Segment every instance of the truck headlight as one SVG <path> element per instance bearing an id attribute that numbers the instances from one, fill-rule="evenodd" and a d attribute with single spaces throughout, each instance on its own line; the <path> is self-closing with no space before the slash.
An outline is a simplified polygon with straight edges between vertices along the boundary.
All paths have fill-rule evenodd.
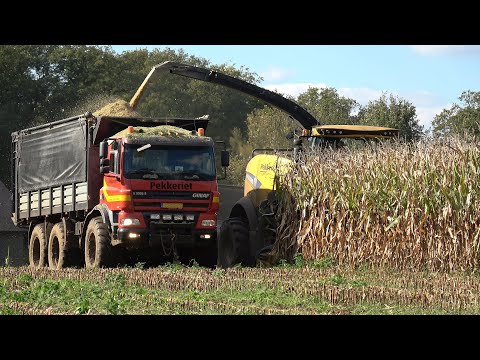
<path id="1" fill-rule="evenodd" d="M 212 227 L 216 226 L 216 221 L 214 220 L 202 220 L 201 225 L 205 227 Z"/>
<path id="2" fill-rule="evenodd" d="M 138 219 L 125 218 L 120 221 L 121 225 L 125 226 L 140 225 L 140 220 Z"/>

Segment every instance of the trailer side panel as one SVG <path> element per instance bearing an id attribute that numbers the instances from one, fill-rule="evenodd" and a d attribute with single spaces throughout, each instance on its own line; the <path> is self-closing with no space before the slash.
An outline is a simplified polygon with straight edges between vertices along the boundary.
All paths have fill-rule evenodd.
<path id="1" fill-rule="evenodd" d="M 17 162 L 18 184 L 17 193 L 25 193 L 41 189 L 76 183 L 86 182 L 86 175 L 87 161 L 86 157 L 87 135 L 87 129 L 84 119 L 77 119 L 71 121 L 34 130 L 20 132 L 17 139 Z"/>

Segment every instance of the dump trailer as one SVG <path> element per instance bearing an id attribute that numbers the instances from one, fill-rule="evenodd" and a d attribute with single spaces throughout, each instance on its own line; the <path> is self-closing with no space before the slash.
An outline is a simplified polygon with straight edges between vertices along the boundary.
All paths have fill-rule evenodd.
<path id="1" fill-rule="evenodd" d="M 184 249 L 192 250 L 210 265 L 215 264 L 217 256 L 216 228 L 219 205 L 218 179 L 215 155 L 216 143 L 204 134 L 209 120 L 172 118 L 165 119 L 112 117 L 106 116 L 96 117 L 88 113 L 12 133 L 12 220 L 16 226 L 28 229 L 29 264 L 34 268 L 49 267 L 53 269 L 84 265 L 88 268 L 116 266 L 121 260 L 117 254 L 137 252 L 169 257 L 177 255 Z M 221 166 L 228 167 L 229 155 L 222 143 Z"/>

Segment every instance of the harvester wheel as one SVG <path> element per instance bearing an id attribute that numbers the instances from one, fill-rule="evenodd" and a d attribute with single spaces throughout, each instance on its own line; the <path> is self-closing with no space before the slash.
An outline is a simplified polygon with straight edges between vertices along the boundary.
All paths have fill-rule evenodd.
<path id="1" fill-rule="evenodd" d="M 94 268 L 107 267 L 111 265 L 112 251 L 108 227 L 103 221 L 101 216 L 92 218 L 88 225 L 85 237 L 85 264 L 87 268 Z"/>
<path id="2" fill-rule="evenodd" d="M 243 266 L 247 266 L 252 267 L 256 265 L 256 260 L 255 256 L 251 254 L 249 242 L 249 228 L 246 219 L 239 217 L 234 217 L 226 220 L 222 223 L 218 245 L 218 258 L 217 267 L 226 268 L 240 264 Z"/>
<path id="3" fill-rule="evenodd" d="M 66 233 L 63 222 L 59 222 L 53 226 L 49 239 L 48 246 L 48 262 L 50 268 L 56 270 L 71 266 L 77 265 L 80 263 L 78 243 L 75 238 L 75 237 Z"/>
<path id="4" fill-rule="evenodd" d="M 32 231 L 29 242 L 29 263 L 32 268 L 38 269 L 44 267 L 48 266 L 48 238 L 51 228 L 51 224 L 47 224 L 47 230 L 44 225 L 46 224 L 42 223 L 36 225 Z"/>

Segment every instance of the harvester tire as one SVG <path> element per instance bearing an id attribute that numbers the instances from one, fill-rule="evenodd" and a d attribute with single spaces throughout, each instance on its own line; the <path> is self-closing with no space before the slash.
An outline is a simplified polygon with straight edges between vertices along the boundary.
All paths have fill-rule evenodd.
<path id="1" fill-rule="evenodd" d="M 47 228 L 45 228 L 45 224 L 41 223 L 36 225 L 32 231 L 29 241 L 29 263 L 31 268 L 37 269 L 45 267 L 48 265 L 48 238 L 51 228 L 51 224 L 47 224 Z"/>
<path id="2" fill-rule="evenodd" d="M 250 252 L 249 237 L 249 229 L 247 220 L 240 217 L 234 217 L 226 220 L 222 223 L 218 245 L 218 259 L 217 266 L 221 268 L 227 268 L 232 267 L 238 264 L 248 267 L 254 267 L 256 264 L 256 257 Z"/>
<path id="3" fill-rule="evenodd" d="M 103 221 L 101 216 L 92 218 L 87 227 L 85 238 L 85 264 L 86 268 L 98 268 L 111 266 L 112 254 L 112 248 L 110 239 L 108 226 Z"/>
<path id="4" fill-rule="evenodd" d="M 48 246 L 48 261 L 50 269 L 57 270 L 70 266 L 79 265 L 80 261 L 78 243 L 75 238 L 75 237 L 66 233 L 63 222 L 59 222 L 53 226 L 49 239 Z"/>

